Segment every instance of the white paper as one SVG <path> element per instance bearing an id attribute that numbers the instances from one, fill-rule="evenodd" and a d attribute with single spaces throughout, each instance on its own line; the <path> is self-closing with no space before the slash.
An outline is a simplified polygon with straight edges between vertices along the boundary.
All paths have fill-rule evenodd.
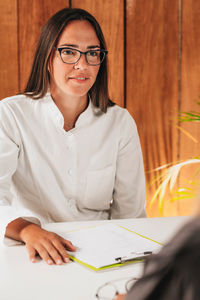
<path id="1" fill-rule="evenodd" d="M 135 255 L 135 257 L 143 256 L 143 252 L 148 251 L 154 252 L 161 248 L 161 246 L 155 242 L 127 230 L 119 226 L 114 224 L 109 223 L 107 224 L 98 226 L 67 233 L 64 237 L 72 242 L 77 248 L 77 252 L 68 252 L 72 255 L 81 261 L 96 268 L 102 267 L 117 263 L 115 258 L 120 257 L 132 257 Z"/>

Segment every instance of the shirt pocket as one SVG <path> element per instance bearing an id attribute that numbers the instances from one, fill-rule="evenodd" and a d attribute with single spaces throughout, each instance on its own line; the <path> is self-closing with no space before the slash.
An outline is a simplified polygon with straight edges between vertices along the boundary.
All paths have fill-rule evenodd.
<path id="1" fill-rule="evenodd" d="M 113 194 L 115 176 L 114 171 L 114 167 L 111 165 L 103 169 L 97 170 L 90 170 L 87 172 L 86 179 L 86 184 L 84 198 L 84 206 L 89 209 L 102 210 L 107 210 L 109 209 Z"/>

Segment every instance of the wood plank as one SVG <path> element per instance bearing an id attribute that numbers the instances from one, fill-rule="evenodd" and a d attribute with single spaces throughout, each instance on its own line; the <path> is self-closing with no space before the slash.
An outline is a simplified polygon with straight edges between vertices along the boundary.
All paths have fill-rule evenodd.
<path id="1" fill-rule="evenodd" d="M 109 52 L 108 56 L 109 58 L 109 94 L 111 99 L 116 103 L 124 107 L 124 42 L 124 28 L 123 24 L 124 16 L 124 1 L 119 0 L 111 1 L 75 0 L 71 1 L 72 8 L 78 7 L 86 10 L 92 14 L 96 18 L 100 25 L 104 34 L 107 45 Z"/>
<path id="2" fill-rule="evenodd" d="M 1 43 L 0 52 L 0 58 L 1 56 L 0 65 L 1 72 L 0 75 L 0 87 L 1 85 L 0 94 L 0 99 L 5 97 L 15 95 L 18 91 L 18 50 L 17 27 L 17 0 L 8 0 L 6 1 L 0 1 L 1 20 L 0 23 L 0 45 Z"/>
<path id="3" fill-rule="evenodd" d="M 41 28 L 46 22 L 49 18 L 49 17 L 55 13 L 59 10 L 65 7 L 69 7 L 69 0 L 59 0 L 55 1 L 47 0 L 36 0 L 32 1 L 26 0 L 22 0 L 24 1 L 19 1 L 19 35 L 20 47 L 19 45 L 20 51 L 20 90 L 23 91 L 29 75 L 35 51 L 40 34 Z"/>
<path id="4" fill-rule="evenodd" d="M 178 36 L 178 12 L 179 14 L 178 0 L 171 1 L 165 0 L 160 1 L 150 0 L 127 0 L 126 14 L 127 16 L 126 24 L 127 40 L 126 57 L 127 65 L 126 85 L 127 91 L 127 108 L 136 121 L 140 135 L 144 159 L 145 170 L 149 171 L 166 163 L 176 161 L 178 152 L 177 145 L 177 130 L 171 120 L 177 114 L 178 102 L 178 57 L 179 51 Z M 148 206 L 152 195 L 153 190 L 148 189 L 147 207 L 149 216 L 158 216 L 159 214 L 157 207 L 150 211 Z M 178 213 L 178 205 L 174 203 L 172 209 L 165 207 L 165 215 L 173 215 Z M 147 183 L 152 179 L 151 174 L 147 173 Z"/>
<path id="5" fill-rule="evenodd" d="M 182 79 L 181 86 L 182 84 L 181 101 L 181 111 L 200 111 L 200 106 L 196 104 L 196 100 L 200 101 L 200 82 L 199 78 L 200 70 L 200 21 L 199 17 L 200 15 L 200 2 L 193 0 L 183 0 L 182 3 L 182 75 Z M 184 134 L 181 134 L 180 139 L 180 159 L 188 159 L 200 155 L 199 142 L 200 144 L 200 123 L 193 123 L 182 123 L 181 127 L 192 135 L 198 142 L 196 143 L 194 142 Z M 182 175 L 180 181 L 182 187 L 188 186 L 186 180 L 190 180 L 193 176 L 193 172 L 197 169 L 197 165 L 193 167 L 188 167 L 181 173 Z M 191 200 L 187 199 L 188 200 L 182 201 L 181 209 L 181 214 L 185 214 L 185 210 L 189 210 L 192 205 Z"/>

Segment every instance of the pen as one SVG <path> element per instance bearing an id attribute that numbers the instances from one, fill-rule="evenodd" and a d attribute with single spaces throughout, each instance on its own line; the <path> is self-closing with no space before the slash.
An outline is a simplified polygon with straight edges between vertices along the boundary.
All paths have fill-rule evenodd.
<path id="1" fill-rule="evenodd" d="M 137 256 L 130 257 L 132 256 L 127 256 L 119 257 L 115 258 L 116 261 L 120 263 L 124 263 L 130 261 L 140 258 L 143 258 L 153 253 L 152 251 L 146 251 L 142 252 L 131 252 L 131 254 L 135 254 L 139 256 L 135 257 Z"/>
<path id="2" fill-rule="evenodd" d="M 139 254 L 148 255 L 152 254 L 152 251 L 146 251 L 142 252 L 131 252 L 131 254 L 136 254 L 141 255 Z"/>

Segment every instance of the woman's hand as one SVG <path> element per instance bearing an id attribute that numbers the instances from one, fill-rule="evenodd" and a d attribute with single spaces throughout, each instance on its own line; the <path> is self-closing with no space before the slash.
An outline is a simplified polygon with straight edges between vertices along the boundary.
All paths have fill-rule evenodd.
<path id="1" fill-rule="evenodd" d="M 76 251 L 76 249 L 71 242 L 52 232 L 47 231 L 34 224 L 30 224 L 23 229 L 20 234 L 21 240 L 25 243 L 27 250 L 29 254 L 29 257 L 32 262 L 36 262 L 36 255 L 38 254 L 46 263 L 50 265 L 55 263 L 60 266 L 63 262 L 69 262 L 69 257 L 66 251 L 66 249 L 70 251 Z"/>
<path id="2" fill-rule="evenodd" d="M 56 263 L 54 264 L 60 265 L 64 262 L 69 262 L 69 257 L 66 251 L 66 249 L 70 251 L 77 251 L 70 241 L 66 240 L 57 234 L 43 229 L 37 225 L 29 222 L 21 218 L 19 218 L 8 224 L 6 231 L 6 236 L 23 242 L 25 243 L 29 256 L 29 257 L 32 262 L 36 262 L 36 256 L 39 255 L 46 263 L 50 265 Z"/>

